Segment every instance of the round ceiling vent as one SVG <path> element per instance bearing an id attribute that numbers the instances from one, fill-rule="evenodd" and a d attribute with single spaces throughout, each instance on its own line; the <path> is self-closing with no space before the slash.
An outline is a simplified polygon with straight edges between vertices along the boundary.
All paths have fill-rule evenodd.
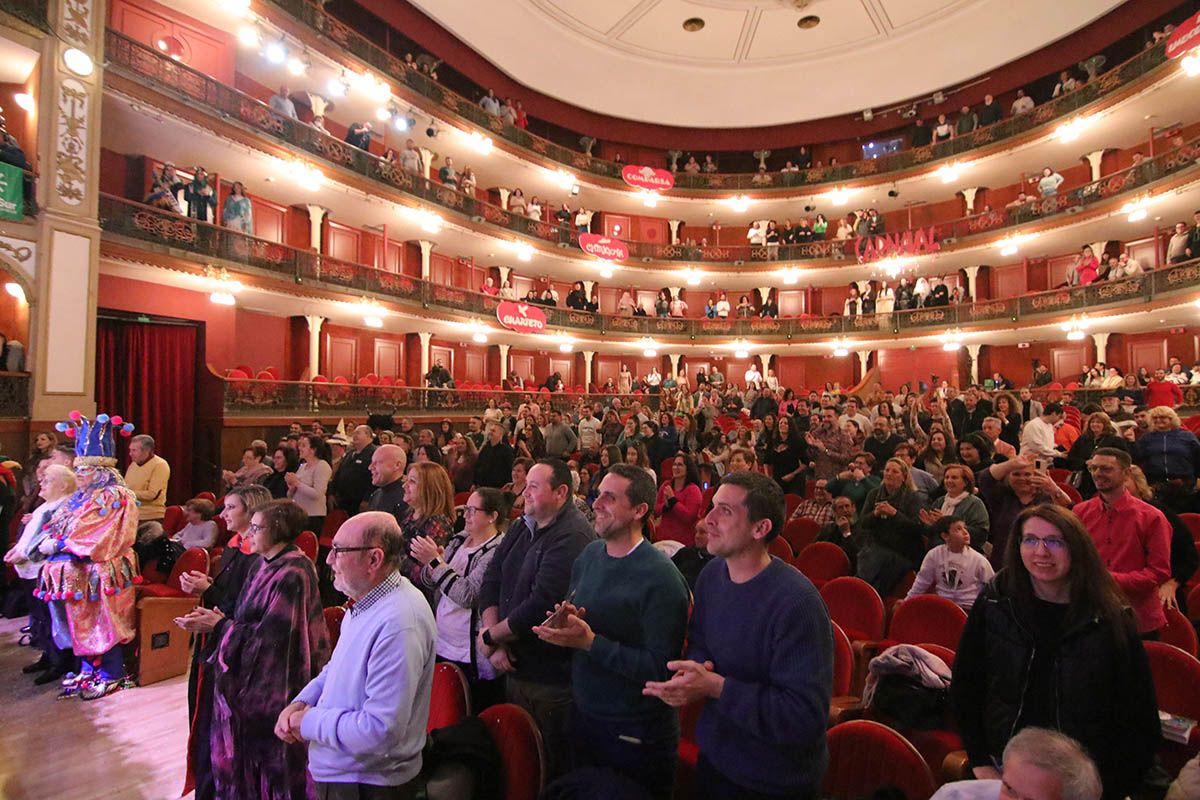
<path id="1" fill-rule="evenodd" d="M 805 30 L 811 29 L 817 27 L 820 23 L 820 17 L 815 15 L 808 15 L 800 18 L 797 22 L 798 28 Z"/>
<path id="2" fill-rule="evenodd" d="M 697 32 L 703 29 L 706 23 L 704 19 L 697 17 L 693 17 L 684 21 L 682 25 L 683 29 L 688 32 Z"/>

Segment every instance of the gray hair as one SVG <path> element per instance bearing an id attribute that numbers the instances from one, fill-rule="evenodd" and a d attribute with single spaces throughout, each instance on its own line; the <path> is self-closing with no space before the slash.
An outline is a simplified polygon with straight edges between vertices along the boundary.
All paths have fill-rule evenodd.
<path id="1" fill-rule="evenodd" d="M 1003 427 L 1003 423 L 998 417 L 992 416 L 988 416 L 983 419 L 982 424 L 994 423 L 998 426 Z"/>
<path id="2" fill-rule="evenodd" d="M 141 434 L 131 437 L 130 444 L 136 443 L 146 448 L 152 452 L 154 452 L 156 448 L 156 444 L 154 439 L 152 436 L 145 434 Z"/>
<path id="3" fill-rule="evenodd" d="M 394 568 L 399 566 L 405 550 L 404 536 L 394 516 L 388 512 L 371 511 L 355 515 L 354 519 L 363 523 L 362 541 L 365 546 L 382 548 L 384 556 L 384 563 Z"/>
<path id="4" fill-rule="evenodd" d="M 1058 776 L 1061 782 L 1061 800 L 1100 800 L 1102 793 L 1102 785 L 1098 769 L 1081 745 L 1071 738 L 1059 732 L 1043 728 L 1027 727 L 1018 732 L 1008 743 L 1003 752 L 1003 760 L 1006 765 L 1012 755 L 1016 755 L 1029 764 Z"/>

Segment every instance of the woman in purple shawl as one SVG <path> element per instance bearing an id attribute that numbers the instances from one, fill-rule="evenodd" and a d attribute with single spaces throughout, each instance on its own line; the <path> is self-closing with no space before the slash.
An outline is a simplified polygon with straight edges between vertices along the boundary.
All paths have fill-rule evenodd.
<path id="1" fill-rule="evenodd" d="M 197 608 L 191 615 L 220 615 L 213 632 L 218 643 L 210 660 L 214 682 L 210 743 L 216 800 L 298 800 L 315 796 L 308 770 L 305 744 L 285 744 L 272 733 L 278 713 L 323 668 L 331 649 L 322 609 L 314 564 L 293 544 L 306 525 L 308 515 L 292 501 L 275 500 L 257 509 L 247 530 L 252 550 L 262 556 L 263 564 L 242 591 L 232 618 L 224 618 L 219 609 Z"/>

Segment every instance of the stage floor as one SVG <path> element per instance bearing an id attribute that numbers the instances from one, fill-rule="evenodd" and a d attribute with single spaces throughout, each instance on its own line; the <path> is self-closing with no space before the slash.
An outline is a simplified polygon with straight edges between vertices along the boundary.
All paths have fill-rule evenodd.
<path id="1" fill-rule="evenodd" d="M 187 728 L 187 677 L 182 676 L 147 687 L 122 690 L 106 698 L 86 703 L 76 698 L 56 701 L 57 685 L 33 686 L 32 677 L 21 673 L 21 668 L 37 658 L 33 649 L 18 646 L 19 630 L 27 621 L 23 619 L 0 619 L 0 800 L 175 800 L 183 786 Z"/>

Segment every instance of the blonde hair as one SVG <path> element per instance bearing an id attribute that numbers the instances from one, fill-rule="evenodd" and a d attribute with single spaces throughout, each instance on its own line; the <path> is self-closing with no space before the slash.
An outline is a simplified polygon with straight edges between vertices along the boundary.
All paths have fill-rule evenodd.
<path id="1" fill-rule="evenodd" d="M 1181 427 L 1181 422 L 1177 413 L 1171 408 L 1167 406 L 1156 406 L 1147 413 L 1150 420 L 1161 418 L 1170 419 L 1172 429 L 1177 429 Z"/>
<path id="2" fill-rule="evenodd" d="M 417 492 L 412 505 L 416 518 L 424 518 L 441 515 L 454 520 L 454 492 L 453 485 L 445 468 L 433 462 L 413 463 L 410 469 L 417 479 Z"/>

